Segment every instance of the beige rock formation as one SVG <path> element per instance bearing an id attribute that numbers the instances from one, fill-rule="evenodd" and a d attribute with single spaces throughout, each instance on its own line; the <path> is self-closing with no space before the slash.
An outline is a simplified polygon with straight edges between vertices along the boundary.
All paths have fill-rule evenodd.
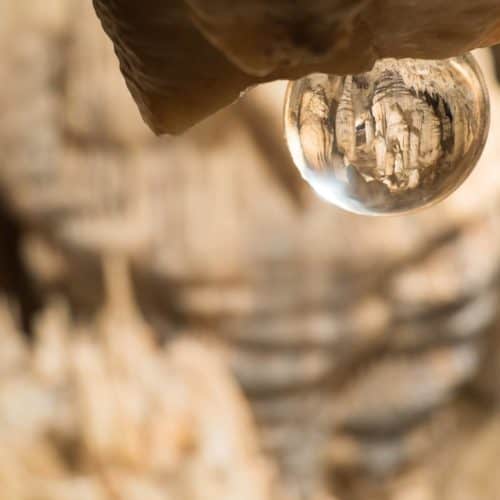
<path id="1" fill-rule="evenodd" d="M 323 0 L 319 2 L 283 0 L 271 2 L 264 0 L 174 0 L 166 2 L 158 0 L 94 0 L 94 4 L 106 30 L 114 42 L 125 78 L 146 122 L 158 133 L 178 133 L 234 100 L 249 86 L 264 81 L 282 78 L 293 78 L 315 71 L 334 73 L 353 73 L 368 70 L 378 57 L 396 57 L 444 58 L 500 41 L 500 4 L 495 0 L 424 0 Z"/>
<path id="2" fill-rule="evenodd" d="M 72 319 L 64 301 L 53 301 L 38 317 L 35 338 L 31 346 L 27 344 L 4 297 L 0 297 L 1 355 L 0 388 L 0 489 L 3 500 L 114 500 L 232 499 L 251 500 L 279 500 L 279 493 L 275 490 L 273 469 L 258 450 L 257 436 L 248 408 L 241 393 L 213 349 L 186 333 L 167 347 L 159 347 L 153 340 L 154 331 L 121 299 L 113 296 L 97 318 L 81 323 Z"/>
<path id="3" fill-rule="evenodd" d="M 473 500 L 483 498 L 473 470 L 468 474 L 465 454 L 488 420 L 498 419 L 500 339 L 497 317 L 500 292 L 500 89 L 494 82 L 487 53 L 482 61 L 492 94 L 492 132 L 480 164 L 464 186 L 445 202 L 418 214 L 385 220 L 357 217 L 327 206 L 305 187 L 284 150 L 280 122 L 283 84 L 262 85 L 237 103 L 178 138 L 155 138 L 143 124 L 118 72 L 116 60 L 88 2 L 74 0 L 4 0 L 0 19 L 1 75 L 0 180 L 2 199 L 22 228 L 20 242 L 29 277 L 16 286 L 39 291 L 45 303 L 30 350 L 18 329 L 8 338 L 9 319 L 0 316 L 0 386 L 7 387 L 0 412 L 0 434 L 10 445 L 0 443 L 1 469 L 0 497 L 29 498 L 74 499 L 166 500 L 242 499 L 242 491 L 256 500 L 269 500 L 267 458 L 280 468 L 279 479 L 291 499 L 324 500 L 449 500 L 460 487 L 442 468 L 440 450 L 449 458 L 455 453 Z M 121 289 L 107 254 L 120 254 L 132 271 L 133 296 L 144 320 L 121 314 L 128 297 L 111 293 L 106 302 L 100 263 L 105 260 L 110 290 Z M 497 476 L 493 451 L 485 446 L 480 473 L 484 481 Z M 63 296 L 73 315 L 68 321 L 50 304 L 53 295 Z M 2 258 L 10 242 L 10 233 L 0 230 Z M 223 458 L 224 466 L 214 481 L 209 471 Z M 249 402 L 257 425 L 257 434 L 247 415 Z M 222 458 L 211 437 L 224 445 Z M 45 400 L 55 405 L 47 419 Z M 137 338 L 150 332 L 159 341 Z M 125 440 L 113 430 L 127 428 Z M 7 263 L 0 259 L 0 281 Z M 118 386 L 119 399 L 107 397 Z M 192 437 L 199 448 L 190 455 Z M 243 398 L 227 365 L 245 393 Z"/>

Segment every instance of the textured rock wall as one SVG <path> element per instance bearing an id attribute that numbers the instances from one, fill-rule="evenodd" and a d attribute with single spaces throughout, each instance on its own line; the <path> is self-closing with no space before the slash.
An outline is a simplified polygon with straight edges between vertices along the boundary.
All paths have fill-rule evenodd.
<path id="1" fill-rule="evenodd" d="M 26 4 L 9 0 L 9 20 L 0 29 L 1 60 L 0 181 L 2 196 L 21 229 L 21 255 L 29 278 L 25 281 L 41 298 L 44 310 L 52 314 L 51 297 L 63 296 L 71 318 L 63 324 L 65 349 L 54 341 L 41 356 L 37 339 L 12 377 L 40 385 L 31 368 L 47 356 L 63 362 L 83 343 L 86 365 L 75 364 L 70 375 L 36 390 L 33 401 L 58 401 L 62 391 L 77 395 L 84 402 L 51 413 L 33 440 L 25 427 L 14 427 L 23 444 L 23 456 L 40 456 L 34 451 L 42 441 L 49 451 L 36 464 L 22 462 L 22 473 L 6 473 L 5 485 L 13 476 L 32 488 L 56 474 L 74 495 L 75 480 L 92 473 L 91 482 L 131 487 L 110 493 L 128 500 L 148 498 L 137 485 L 139 470 L 153 499 L 176 490 L 175 500 L 200 496 L 208 483 L 223 497 L 255 480 L 257 500 L 280 499 L 269 487 L 274 467 L 260 466 L 263 453 L 280 469 L 280 481 L 292 499 L 456 500 L 457 491 L 474 500 L 498 489 L 495 430 L 497 425 L 499 339 L 497 318 L 500 268 L 499 90 L 493 79 L 487 53 L 482 56 L 492 96 L 492 133 L 480 165 L 464 186 L 447 201 L 427 211 L 405 217 L 377 220 L 348 215 L 322 203 L 302 183 L 283 148 L 281 120 L 282 83 L 260 88 L 179 138 L 155 138 L 141 122 L 119 74 L 116 60 L 87 3 L 66 0 Z M 149 456 L 142 443 L 142 433 L 163 434 L 167 419 L 184 432 L 173 393 L 186 394 L 185 408 L 201 438 L 194 456 L 201 469 L 185 467 L 185 448 L 165 448 Z M 5 397 L 2 411 L 30 408 L 17 384 Z M 205 479 L 218 450 L 209 436 L 225 443 L 223 461 L 232 465 Z M 183 473 L 172 478 L 154 461 L 173 455 Z M 109 403 L 110 379 L 126 392 L 119 404 Z M 185 352 L 190 360 L 176 377 L 165 376 Z M 207 366 L 218 380 L 207 388 L 198 369 Z M 106 430 L 125 424 L 131 443 Z M 55 452 L 60 469 L 41 467 Z M 6 453 L 5 471 L 18 461 L 16 453 Z M 100 489 L 87 489 L 86 498 L 100 500 Z M 127 334 L 126 329 L 151 337 L 147 342 Z M 56 326 L 36 327 L 57 338 Z M 137 411 L 154 417 L 136 422 Z M 110 316 L 105 326 L 100 320 L 104 308 Z M 247 416 L 250 403 L 257 431 Z M 69 437 L 59 449 L 60 432 Z M 195 343 L 181 348 L 185 336 Z M 115 274 L 113 262 L 123 263 Z"/>
<path id="2" fill-rule="evenodd" d="M 256 434 L 247 406 L 223 365 L 210 348 L 187 336 L 165 348 L 158 348 L 152 341 L 151 330 L 133 310 L 106 308 L 94 321 L 74 323 L 63 302 L 54 302 L 37 316 L 34 341 L 30 347 L 26 343 L 3 296 L 0 311 L 1 338 L 0 407 L 0 488 L 4 500 L 27 500 L 33 498 L 44 500 L 181 499 L 200 500 L 209 498 L 259 500 L 271 500 L 279 497 L 273 486 L 273 470 L 258 451 Z"/>

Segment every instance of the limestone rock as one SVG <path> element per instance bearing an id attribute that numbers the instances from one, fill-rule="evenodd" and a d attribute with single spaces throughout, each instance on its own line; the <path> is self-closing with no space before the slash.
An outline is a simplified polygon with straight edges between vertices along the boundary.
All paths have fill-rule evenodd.
<path id="1" fill-rule="evenodd" d="M 256 431 L 246 423 L 246 405 L 229 378 L 216 381 L 203 371 L 228 363 L 245 393 L 258 425 L 258 444 L 281 469 L 279 478 L 293 499 L 386 500 L 373 486 L 387 490 L 391 478 L 406 470 L 412 475 L 428 463 L 443 476 L 433 457 L 466 438 L 462 423 L 470 405 L 479 418 L 466 428 L 481 428 L 483 419 L 496 418 L 498 395 L 500 260 L 500 178 L 497 174 L 500 154 L 500 88 L 494 82 L 487 52 L 481 58 L 492 95 L 492 132 L 479 166 L 460 190 L 435 208 L 405 217 L 372 220 L 344 213 L 324 204 L 303 186 L 284 149 L 280 126 L 283 83 L 260 86 L 237 103 L 180 137 L 155 139 L 141 122 L 116 68 L 116 60 L 88 2 L 61 0 L 70 13 L 64 22 L 43 22 L 51 2 L 36 0 L 45 6 L 2 29 L 0 149 L 3 153 L 0 186 L 6 204 L 23 229 L 21 242 L 29 273 L 26 285 L 38 289 L 46 302 L 55 294 L 65 296 L 78 323 L 59 326 L 50 313 L 36 329 L 44 341 L 34 340 L 34 356 L 18 334 L 10 346 L 0 345 L 6 417 L 22 413 L 24 443 L 20 452 L 3 446 L 6 486 L 30 486 L 15 470 L 20 459 L 25 471 L 39 456 L 52 456 L 55 445 L 40 441 L 56 428 L 59 443 L 83 442 L 87 451 L 75 461 L 95 471 L 105 458 L 106 481 L 126 500 L 162 497 L 195 499 L 208 482 L 205 474 L 214 458 L 212 436 L 228 444 L 221 458 L 239 465 L 221 476 L 241 490 L 225 489 L 231 499 L 241 497 L 262 455 L 251 440 L 248 455 L 245 436 Z M 152 348 L 129 333 L 138 328 L 129 317 L 115 318 L 104 327 L 94 319 L 106 300 L 100 263 L 110 253 L 130 261 L 134 296 L 149 331 L 164 342 Z M 50 488 L 44 497 L 106 499 L 100 480 L 82 481 L 74 474 L 74 457 L 64 445 L 54 458 L 34 467 L 41 480 L 57 474 L 59 497 Z M 201 467 L 183 469 L 193 427 L 200 449 L 193 458 Z M 431 477 L 423 476 L 418 491 L 430 490 L 432 500 L 444 498 Z M 76 417 L 51 402 L 65 402 L 64 395 L 80 398 Z M 45 389 L 20 393 L 23 379 L 37 385 L 42 375 Z M 1 341 L 16 327 L 0 315 Z M 177 392 L 192 394 L 199 394 L 177 411 Z M 167 481 L 163 472 L 174 463 L 184 472 Z M 78 383 L 68 377 L 68 352 L 74 352 L 79 364 L 69 366 Z M 208 498 L 225 498 L 211 482 Z M 179 345 L 179 335 L 203 337 Z M 400 500 L 411 498 L 412 491 L 402 485 Z M 118 386 L 118 400 L 109 398 L 110 386 Z M 204 341 L 213 345 L 203 363 Z M 53 474 L 62 458 L 70 466 Z M 125 443 L 114 427 L 127 428 Z M 8 0 L 4 4 L 19 9 L 23 2 Z"/>
<path id="2" fill-rule="evenodd" d="M 214 351 L 196 340 L 184 338 L 161 348 L 152 341 L 150 328 L 137 316 L 109 309 L 89 322 L 77 325 L 69 316 L 63 302 L 52 302 L 37 318 L 36 337 L 31 348 L 23 342 L 23 333 L 16 327 L 4 297 L 0 301 L 0 324 L 4 334 L 0 341 L 1 353 L 18 353 L 4 356 L 0 381 L 0 489 L 5 500 L 25 500 L 33 498 L 57 500 L 109 500 L 114 498 L 151 500 L 188 498 L 192 500 L 203 500 L 208 498 L 266 500 L 279 498 L 273 490 L 273 470 L 258 451 L 255 429 L 243 397 Z"/>
<path id="3" fill-rule="evenodd" d="M 478 0 L 472 4 L 467 0 L 428 0 L 417 2 L 410 0 L 324 0 L 320 2 L 282 0 L 271 3 L 265 0 L 173 0 L 166 2 L 155 0 L 94 0 L 94 4 L 106 30 L 114 42 L 125 78 L 146 122 L 158 133 L 178 133 L 234 100 L 250 85 L 279 78 L 292 78 L 316 71 L 335 73 L 353 73 L 368 70 L 378 57 L 398 57 L 444 58 L 500 41 L 500 5 L 494 0 Z"/>

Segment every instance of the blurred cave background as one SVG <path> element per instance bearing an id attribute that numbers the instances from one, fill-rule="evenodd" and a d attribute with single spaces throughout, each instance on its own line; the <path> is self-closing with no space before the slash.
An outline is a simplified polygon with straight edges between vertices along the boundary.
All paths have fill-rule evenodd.
<path id="1" fill-rule="evenodd" d="M 2 0 L 0 7 L 0 289 L 0 500 L 498 500 L 500 493 L 500 295 L 500 94 L 492 54 L 499 60 L 499 50 L 477 52 L 489 86 L 492 108 L 491 134 L 481 161 L 467 182 L 445 202 L 414 215 L 377 220 L 348 214 L 322 203 L 301 180 L 286 152 L 280 124 L 285 81 L 256 88 L 235 104 L 178 138 L 156 138 L 144 125 L 119 73 L 118 64 L 89 3 L 76 0 Z"/>

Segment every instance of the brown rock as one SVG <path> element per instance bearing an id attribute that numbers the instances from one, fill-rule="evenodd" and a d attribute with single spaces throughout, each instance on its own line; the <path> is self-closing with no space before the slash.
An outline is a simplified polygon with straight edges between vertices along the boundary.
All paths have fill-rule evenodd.
<path id="1" fill-rule="evenodd" d="M 415 2 L 411 0 L 325 0 L 318 2 L 282 0 L 270 3 L 264 0 L 175 0 L 171 2 L 122 0 L 93 0 L 104 27 L 114 42 L 125 78 L 146 122 L 158 133 L 179 133 L 234 100 L 250 85 L 279 78 L 293 78 L 315 71 L 335 73 L 352 73 L 367 70 L 379 57 L 407 57 L 444 58 L 500 41 L 500 5 L 494 0 L 477 0 L 473 5 L 467 0 L 444 0 Z"/>
<path id="2" fill-rule="evenodd" d="M 7 384 L 1 415 L 15 415 L 22 442 L 0 446 L 0 489 L 4 498 L 24 498 L 15 488 L 28 488 L 29 499 L 41 490 L 31 477 L 60 476 L 39 498 L 139 499 L 224 498 L 261 497 L 246 484 L 265 489 L 267 471 L 260 475 L 261 446 L 281 468 L 280 480 L 294 498 L 314 499 L 327 488 L 339 500 L 408 500 L 429 489 L 432 500 L 445 498 L 433 480 L 444 475 L 433 457 L 448 451 L 464 436 L 462 398 L 479 413 L 478 432 L 482 419 L 499 413 L 493 403 L 498 400 L 498 296 L 500 292 L 500 176 L 500 87 L 493 83 L 487 51 L 480 57 L 491 89 L 492 131 L 480 164 L 464 186 L 445 202 L 418 214 L 388 219 L 360 218 L 327 206 L 306 188 L 283 150 L 280 121 L 283 84 L 264 85 L 182 137 L 155 139 L 143 125 L 116 69 L 116 61 L 88 3 L 62 0 L 70 16 L 49 22 L 49 2 L 38 0 L 39 12 L 30 7 L 31 22 L 24 11 L 0 30 L 2 91 L 0 187 L 11 212 L 23 226 L 23 256 L 46 303 L 55 292 L 71 305 L 67 324 L 52 307 L 36 327 L 33 354 L 0 311 L 0 371 Z M 126 298 L 114 295 L 111 317 L 100 264 L 104 256 L 117 253 L 132 264 L 134 294 L 149 331 L 166 343 L 161 346 L 139 338 L 145 328 L 124 315 Z M 217 377 L 219 363 L 231 365 L 254 411 L 259 437 L 248 420 L 246 403 L 230 389 L 232 375 Z M 404 484 L 398 497 L 382 496 L 402 469 L 417 475 L 421 466 L 427 471 L 412 489 Z M 214 481 L 206 477 L 214 468 L 213 442 L 225 443 L 222 469 L 215 467 Z M 212 357 L 200 340 L 175 339 L 176 335 L 201 335 L 216 346 Z M 104 466 L 106 478 L 89 473 L 81 482 L 81 473 Z M 107 323 L 94 321 L 105 304 Z M 13 10 L 24 7 L 21 1 L 7 0 Z M 36 389 L 20 392 L 26 378 Z M 230 487 L 215 491 L 217 477 Z M 166 474 L 178 463 L 178 474 Z M 118 400 L 109 396 L 117 386 Z"/>
<path id="3" fill-rule="evenodd" d="M 100 315 L 85 325 L 77 326 L 70 317 L 64 302 L 55 302 L 45 308 L 36 321 L 36 334 L 31 349 L 26 344 L 4 297 L 0 295 L 0 323 L 3 333 L 0 343 L 3 364 L 0 379 L 0 489 L 5 500 L 52 499 L 110 500 L 114 498 L 151 500 L 181 498 L 200 500 L 209 498 L 267 500 L 281 498 L 274 487 L 274 470 L 259 452 L 256 432 L 246 403 L 214 349 L 186 335 L 162 348 L 151 341 L 151 329 L 133 311 L 113 310 L 113 297 Z"/>

